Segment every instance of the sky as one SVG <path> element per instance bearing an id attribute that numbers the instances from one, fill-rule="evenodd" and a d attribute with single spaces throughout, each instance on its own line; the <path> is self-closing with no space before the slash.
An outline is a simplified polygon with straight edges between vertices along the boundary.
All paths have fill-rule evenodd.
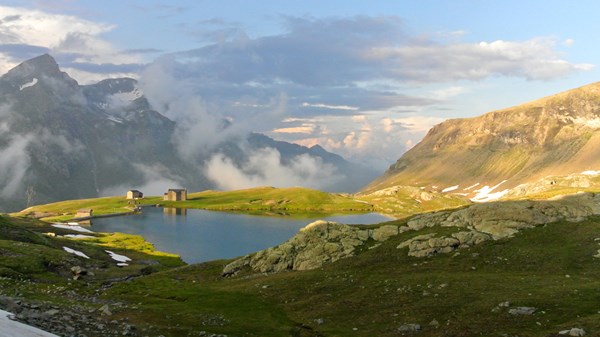
<path id="1" fill-rule="evenodd" d="M 106 78 L 133 77 L 158 111 L 176 120 L 217 127 L 222 119 L 233 125 L 229 132 L 262 132 L 274 138 L 307 146 L 320 145 L 351 160 L 367 164 L 382 171 L 418 142 L 432 126 L 450 118 L 472 117 L 497 109 L 505 108 L 600 80 L 600 45 L 598 41 L 600 3 L 596 1 L 510 1 L 456 0 L 386 1 L 318 0 L 296 1 L 274 0 L 249 1 L 237 0 L 152 1 L 120 0 L 87 1 L 67 0 L 23 1 L 3 0 L 0 4 L 0 74 L 25 60 L 47 52 L 55 58 L 62 69 L 83 85 Z M 206 135 L 196 140 L 203 144 L 219 141 L 220 133 L 209 133 L 190 127 L 188 132 Z M 186 151 L 199 151 L 193 146 Z"/>

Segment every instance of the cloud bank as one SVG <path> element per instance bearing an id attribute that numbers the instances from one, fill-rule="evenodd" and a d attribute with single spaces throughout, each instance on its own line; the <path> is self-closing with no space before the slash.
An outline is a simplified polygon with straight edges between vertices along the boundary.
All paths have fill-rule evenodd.
<path id="1" fill-rule="evenodd" d="M 320 158 L 305 154 L 296 156 L 287 164 L 282 163 L 280 153 L 274 148 L 264 148 L 253 152 L 241 166 L 236 165 L 231 159 L 222 154 L 216 154 L 205 164 L 204 171 L 206 176 L 214 182 L 219 188 L 227 190 L 236 189 L 241 189 L 259 186 L 291 187 L 298 186 L 321 189 L 336 183 L 342 178 L 332 165 L 324 163 Z"/>
<path id="2" fill-rule="evenodd" d="M 438 41 L 432 38 L 411 35 L 400 18 L 391 16 L 359 16 L 347 18 L 282 17 L 283 32 L 268 36 L 250 37 L 237 29 L 209 40 L 213 42 L 200 48 L 166 55 L 157 60 L 142 73 L 141 80 L 144 91 L 158 110 L 188 126 L 180 132 L 179 145 L 187 144 L 181 151 L 188 156 L 214 144 L 251 131 L 266 133 L 274 137 L 307 145 L 319 144 L 328 149 L 362 161 L 371 161 L 376 154 L 383 167 L 394 161 L 424 135 L 428 127 L 444 119 L 419 115 L 424 110 L 443 105 L 446 101 L 467 91 L 464 87 L 456 85 L 456 81 L 480 81 L 488 78 L 507 77 L 544 81 L 564 77 L 576 72 L 589 70 L 593 65 L 570 63 L 558 50 L 561 41 L 547 38 L 536 38 L 520 41 L 502 41 L 463 42 L 464 34 L 448 41 Z M 436 90 L 407 91 L 411 86 L 435 86 Z"/>

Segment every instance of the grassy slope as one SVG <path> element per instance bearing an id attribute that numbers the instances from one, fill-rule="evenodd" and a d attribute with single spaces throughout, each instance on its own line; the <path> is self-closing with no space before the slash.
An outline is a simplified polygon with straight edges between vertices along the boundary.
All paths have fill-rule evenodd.
<path id="1" fill-rule="evenodd" d="M 244 190 L 228 191 L 207 191 L 188 194 L 188 201 L 182 202 L 162 202 L 163 205 L 191 208 L 199 208 L 215 210 L 240 211 L 270 211 L 274 210 L 297 211 L 372 211 L 372 206 L 355 200 L 347 195 L 328 193 L 310 189 L 297 187 L 288 188 L 258 187 Z"/>
<path id="2" fill-rule="evenodd" d="M 141 204 L 158 205 L 169 207 L 190 208 L 216 210 L 254 212 L 275 212 L 279 211 L 296 212 L 368 212 L 373 210 L 373 206 L 369 204 L 355 200 L 351 197 L 346 195 L 328 193 L 304 188 L 283 188 L 261 187 L 244 190 L 222 192 L 218 191 L 207 191 L 188 194 L 188 201 L 181 201 L 173 202 L 165 201 L 160 197 L 148 197 L 141 200 Z M 123 197 L 107 197 L 101 198 L 64 201 L 44 205 L 34 206 L 15 214 L 21 216 L 33 214 L 42 215 L 42 219 L 49 221 L 64 221 L 72 218 L 78 209 L 87 208 L 92 208 L 95 215 L 126 212 L 131 210 L 127 200 Z"/>
<path id="3" fill-rule="evenodd" d="M 148 197 L 141 200 L 141 204 L 171 207 L 254 213 L 270 213 L 275 214 L 283 212 L 287 214 L 304 213 L 323 213 L 380 212 L 402 217 L 422 212 L 462 206 L 470 202 L 461 197 L 433 192 L 430 200 L 417 200 L 422 192 L 417 188 L 406 187 L 401 189 L 396 194 L 383 196 L 365 195 L 353 195 L 329 193 L 303 188 L 285 188 L 259 187 L 245 190 L 227 191 L 206 191 L 195 193 L 189 193 L 187 201 L 179 201 L 175 202 L 165 201 L 160 197 Z M 34 206 L 15 214 L 19 216 L 34 215 L 46 221 L 64 221 L 73 218 L 78 209 L 87 208 L 92 208 L 95 215 L 128 212 L 132 209 L 125 197 L 106 197 L 102 198 L 65 201 L 44 205 Z"/>
<path id="4" fill-rule="evenodd" d="M 523 231 L 514 238 L 490 242 L 452 254 L 423 258 L 407 257 L 406 249 L 398 250 L 396 245 L 417 233 L 407 232 L 355 257 L 328 264 L 319 270 L 262 275 L 247 274 L 223 280 L 219 273 L 228 261 L 218 261 L 166 270 L 170 264 L 162 264 L 163 271 L 99 289 L 104 279 L 141 273 L 142 265 L 128 269 L 114 268 L 103 252 L 91 244 L 49 238 L 38 235 L 33 231 L 45 231 L 44 225 L 29 220 L 16 226 L 13 221 L 2 217 L 0 246 L 2 269 L 0 294 L 55 303 L 59 306 L 77 304 L 96 308 L 100 305 L 90 303 L 90 294 L 97 294 L 102 303 L 121 303 L 106 320 L 127 319 L 143 335 L 152 330 L 152 335 L 187 336 L 202 331 L 240 336 L 398 336 L 397 328 L 406 323 L 420 323 L 423 328 L 419 336 L 499 336 L 503 335 L 546 336 L 565 328 L 582 327 L 592 336 L 600 335 L 600 275 L 599 260 L 592 256 L 597 253 L 600 234 L 600 216 L 580 223 L 561 222 Z M 60 272 L 74 263 L 97 264 L 96 277 L 85 282 L 73 282 Z M 533 316 L 511 316 L 505 308 L 496 313 L 492 311 L 500 302 L 510 301 L 513 306 L 532 306 L 539 309 Z M 65 253 L 60 248 L 64 243 L 93 257 L 92 263 Z M 149 255 L 119 250 L 135 260 L 155 258 Z M 422 232 L 452 232 L 455 228 L 430 228 Z M 441 325 L 437 329 L 427 324 L 435 319 Z"/>
<path id="5" fill-rule="evenodd" d="M 397 218 L 401 218 L 415 214 L 438 210 L 460 207 L 471 203 L 467 198 L 447 193 L 441 193 L 433 191 L 425 191 L 415 187 L 405 186 L 395 186 L 398 192 L 389 194 L 385 193 L 361 194 L 356 195 L 356 199 L 366 202 L 370 204 L 374 205 L 374 211 L 392 215 Z M 420 197 L 422 193 L 427 194 L 427 198 Z"/>
<path id="6" fill-rule="evenodd" d="M 478 117 L 448 120 L 434 127 L 423 140 L 400 158 L 385 175 L 375 180 L 363 190 L 369 192 L 396 185 L 409 185 L 422 186 L 437 185 L 443 188 L 458 184 L 462 188 L 476 183 L 492 186 L 507 178 L 503 188 L 510 188 L 524 182 L 537 180 L 549 175 L 566 175 L 600 167 L 600 134 L 593 127 L 585 127 L 583 122 L 566 122 L 558 116 L 565 116 L 566 111 L 570 111 L 572 117 L 583 120 L 595 118 L 600 102 L 600 82 L 517 106 L 490 112 Z"/>
<path id="7" fill-rule="evenodd" d="M 98 215 L 114 213 L 122 213 L 131 211 L 131 207 L 125 197 L 105 197 L 101 198 L 98 198 L 71 200 L 42 205 L 34 206 L 28 208 L 20 212 L 13 214 L 18 216 L 33 215 L 49 221 L 63 221 L 73 218 L 79 209 L 88 209 L 90 208 L 94 210 L 94 215 Z"/>
<path id="8" fill-rule="evenodd" d="M 227 324 L 204 327 L 213 332 L 251 336 L 287 336 L 292 320 L 305 327 L 295 329 L 308 335 L 339 336 L 398 336 L 398 327 L 406 323 L 420 323 L 423 329 L 419 336 L 500 336 L 504 335 L 535 336 L 549 335 L 565 328 L 582 327 L 592 336 L 600 335 L 600 317 L 598 305 L 600 301 L 600 261 L 592 257 L 598 249 L 600 217 L 580 223 L 559 223 L 524 231 L 515 238 L 487 243 L 460 252 L 423 259 L 407 257 L 405 249 L 399 250 L 394 247 L 415 233 L 406 233 L 358 256 L 327 265 L 320 270 L 263 275 L 243 276 L 231 279 L 221 279 L 218 274 L 225 262 L 217 261 L 154 275 L 116 286 L 107 293 L 107 297 L 135 302 L 149 289 L 150 296 L 134 311 L 119 313 L 124 316 L 135 315 L 137 324 L 152 316 L 154 326 L 169 325 L 168 319 L 160 318 L 164 308 L 174 308 L 170 318 L 180 322 L 179 330 L 173 330 L 170 335 L 185 335 L 192 330 L 187 324 L 193 325 L 196 315 L 216 315 L 227 320 Z M 504 309 L 494 313 L 494 308 L 503 301 L 510 301 L 512 306 L 532 306 L 539 309 L 533 316 L 512 316 Z M 250 301 L 258 306 L 256 311 L 238 307 L 244 301 Z M 280 313 L 280 321 L 265 315 L 265 311 Z M 427 325 L 435 319 L 440 323 L 439 329 Z M 454 229 L 438 228 L 429 231 L 448 231 Z M 285 325 L 278 325 L 285 321 L 284 316 L 291 320 Z"/>

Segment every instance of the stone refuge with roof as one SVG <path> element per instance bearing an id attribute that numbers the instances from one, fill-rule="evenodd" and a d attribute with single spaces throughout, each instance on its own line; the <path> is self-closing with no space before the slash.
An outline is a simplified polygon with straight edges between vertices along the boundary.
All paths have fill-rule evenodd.
<path id="1" fill-rule="evenodd" d="M 164 195 L 163 199 L 166 201 L 183 201 L 187 200 L 187 189 L 169 189 Z"/>
<path id="2" fill-rule="evenodd" d="M 136 199 L 143 198 L 143 194 L 141 191 L 137 190 L 129 190 L 126 195 L 126 199 L 131 200 Z"/>

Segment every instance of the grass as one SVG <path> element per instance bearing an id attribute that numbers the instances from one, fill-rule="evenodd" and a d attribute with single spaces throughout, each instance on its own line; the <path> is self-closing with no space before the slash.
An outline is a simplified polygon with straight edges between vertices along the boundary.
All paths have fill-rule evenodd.
<path id="1" fill-rule="evenodd" d="M 432 211 L 460 207 L 471 203 L 467 198 L 450 194 L 446 194 L 433 191 L 425 191 L 417 187 L 405 186 L 396 186 L 397 192 L 389 195 L 373 194 L 358 194 L 355 199 L 374 205 L 374 211 L 392 215 L 398 218 L 403 218 L 415 214 Z M 426 194 L 425 198 L 421 197 L 421 194 Z"/>
<path id="2" fill-rule="evenodd" d="M 186 208 L 199 208 L 213 210 L 236 211 L 275 211 L 279 210 L 289 212 L 298 211 L 303 212 L 310 211 L 331 212 L 350 211 L 367 212 L 373 209 L 372 205 L 360 202 L 347 195 L 328 193 L 301 187 L 287 188 L 259 187 L 244 190 L 230 191 L 207 191 L 189 194 L 187 201 L 175 202 L 161 202 L 161 205 Z"/>
<path id="3" fill-rule="evenodd" d="M 43 236 L 50 228 L 36 220 L 0 217 L 0 232 L 0 294 L 69 307 L 77 297 L 78 305 L 98 307 L 89 299 L 94 296 L 103 303 L 121 303 L 106 320 L 127 319 L 143 336 L 143 331 L 152 331 L 152 335 L 177 336 L 193 336 L 201 331 L 238 336 L 399 336 L 398 327 L 409 322 L 423 326 L 419 336 L 548 336 L 566 328 L 583 327 L 591 336 L 600 335 L 600 260 L 593 257 L 600 247 L 600 216 L 579 223 L 559 222 L 522 231 L 515 238 L 489 242 L 453 253 L 424 258 L 408 257 L 406 249 L 396 249 L 399 243 L 415 235 L 431 232 L 447 235 L 456 228 L 435 227 L 419 232 L 406 232 L 385 242 L 377 248 L 362 250 L 357 256 L 328 264 L 317 270 L 264 275 L 248 273 L 224 279 L 219 274 L 227 261 L 223 260 L 187 266 L 169 254 L 157 254 L 141 239 L 121 234 L 110 234 L 87 240 L 69 240 Z M 128 268 L 117 268 L 104 251 L 106 246 L 139 262 Z M 538 309 L 532 316 L 513 316 L 504 308 L 497 308 L 498 303 L 510 301 L 512 306 L 532 306 Z M 71 282 L 69 268 L 73 265 L 82 265 L 96 273 L 83 282 Z M 90 255 L 91 260 L 84 260 L 60 250 L 64 244 Z M 158 265 L 145 264 L 143 260 L 156 260 Z M 113 280 L 110 287 L 101 286 L 108 280 Z M 439 328 L 429 324 L 438 321 Z M 113 281 L 128 278 L 127 282 Z M 406 220 L 395 220 L 396 225 Z"/>
<path id="4" fill-rule="evenodd" d="M 97 198 L 73 200 L 64 201 L 30 207 L 20 212 L 12 214 L 18 216 L 33 215 L 47 221 L 66 221 L 72 219 L 79 209 L 93 209 L 94 215 L 99 215 L 117 213 L 132 212 L 131 206 L 124 197 L 105 197 L 101 198 Z"/>
<path id="5" fill-rule="evenodd" d="M 188 194 L 188 201 L 164 201 L 161 197 L 151 196 L 138 201 L 143 204 L 182 208 L 245 212 L 252 213 L 332 213 L 369 212 L 373 211 L 373 205 L 355 200 L 351 196 L 347 195 L 329 193 L 303 188 L 283 188 L 262 187 L 250 189 L 224 192 L 220 191 L 206 191 Z M 19 216 L 34 216 L 46 221 L 67 221 L 73 218 L 78 210 L 89 208 L 93 209 L 94 215 L 102 215 L 116 213 L 131 212 L 131 204 L 123 197 L 106 197 L 90 199 L 72 200 L 30 207 L 12 215 Z"/>
<path id="6" fill-rule="evenodd" d="M 152 320 L 153 330 L 168 336 L 185 335 L 197 329 L 226 334 L 254 336 L 285 336 L 299 334 L 330 336 L 399 336 L 398 328 L 405 323 L 421 323 L 420 336 L 500 336 L 504 335 L 547 336 L 565 328 L 582 327 L 592 336 L 600 334 L 600 275 L 599 260 L 592 257 L 599 248 L 595 238 L 600 237 L 600 217 L 580 223 L 561 222 L 523 231 L 515 238 L 490 242 L 451 254 L 444 254 L 428 258 L 408 258 L 406 249 L 397 250 L 396 245 L 416 234 L 407 232 L 355 257 L 328 264 L 319 270 L 262 275 L 247 274 L 225 279 L 218 275 L 226 261 L 217 261 L 185 267 L 152 275 L 113 287 L 105 294 L 107 298 L 141 304 L 134 310 L 120 312 L 121 317 L 128 317 L 141 326 Z M 532 316 L 513 316 L 505 309 L 496 309 L 499 303 L 510 301 L 512 306 L 532 306 L 538 309 Z M 198 317 L 221 317 L 222 324 L 198 325 Z M 171 318 L 160 318 L 166 307 Z M 448 231 L 448 228 L 429 228 L 428 231 Z M 439 329 L 428 324 L 434 320 L 440 324 Z M 180 323 L 175 329 L 169 319 Z"/>
<path id="7" fill-rule="evenodd" d="M 465 198 L 448 194 L 431 192 L 431 197 L 426 200 L 417 200 L 423 191 L 414 187 L 401 187 L 399 192 L 391 196 L 352 195 L 346 194 L 328 193 L 300 187 L 287 188 L 259 187 L 250 189 L 231 191 L 214 191 L 210 190 L 194 193 L 189 193 L 187 201 L 165 201 L 161 197 L 151 196 L 137 201 L 139 204 L 192 209 L 238 212 L 263 215 L 280 215 L 305 216 L 309 214 L 340 214 L 377 212 L 384 213 L 397 217 L 405 217 L 413 214 L 435 210 L 460 207 L 469 203 Z M 105 197 L 92 199 L 72 200 L 31 207 L 12 215 L 19 216 L 33 216 L 49 222 L 67 221 L 73 218 L 78 210 L 84 208 L 92 208 L 95 216 L 116 213 L 131 212 L 131 204 L 123 197 Z"/>

